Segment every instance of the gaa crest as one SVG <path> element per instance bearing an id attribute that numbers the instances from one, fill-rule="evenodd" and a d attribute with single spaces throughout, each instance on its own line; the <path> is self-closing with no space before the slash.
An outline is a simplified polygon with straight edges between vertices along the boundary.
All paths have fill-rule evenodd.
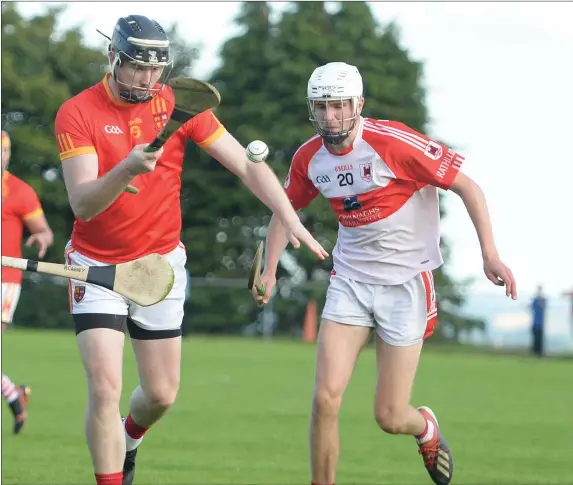
<path id="1" fill-rule="evenodd" d="M 153 115 L 155 128 L 158 132 L 161 131 L 169 119 L 169 113 L 168 109 L 167 104 L 164 98 L 160 96 L 156 96 L 152 99 L 151 104 L 152 113 Z"/>
<path id="2" fill-rule="evenodd" d="M 85 295 L 86 288 L 85 285 L 76 285 L 74 288 L 74 299 L 76 303 L 80 303 L 83 299 Z"/>
<path id="3" fill-rule="evenodd" d="M 443 153 L 443 150 L 441 145 L 435 142 L 430 140 L 427 145 L 425 149 L 424 154 L 428 157 L 433 160 L 438 160 L 442 157 Z"/>
<path id="4" fill-rule="evenodd" d="M 372 164 L 369 162 L 364 164 L 360 164 L 360 174 L 362 179 L 368 182 L 372 181 Z"/>
<path id="5" fill-rule="evenodd" d="M 163 114 L 161 115 L 156 115 L 154 119 L 155 123 L 155 127 L 157 131 L 161 131 L 166 123 L 168 119 L 168 115 L 167 114 Z"/>

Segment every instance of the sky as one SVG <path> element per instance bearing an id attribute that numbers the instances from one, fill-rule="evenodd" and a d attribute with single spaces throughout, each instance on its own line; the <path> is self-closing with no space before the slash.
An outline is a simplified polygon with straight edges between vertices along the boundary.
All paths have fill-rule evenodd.
<path id="1" fill-rule="evenodd" d="M 424 62 L 424 84 L 428 90 L 427 103 L 431 120 L 428 134 L 450 142 L 466 157 L 464 171 L 480 184 L 487 198 L 500 257 L 513 270 L 519 292 L 530 293 L 541 283 L 549 295 L 559 295 L 563 290 L 573 289 L 573 45 L 573 3 L 469 2 L 372 2 L 371 8 L 380 23 L 395 21 L 401 30 L 401 43 L 414 59 Z M 199 45 L 200 57 L 192 75 L 205 79 L 219 62 L 218 53 L 223 41 L 239 32 L 233 21 L 241 5 L 233 2 L 116 2 L 112 3 L 70 2 L 60 26 L 64 29 L 80 25 L 88 44 L 103 46 L 102 38 L 95 29 L 110 34 L 119 15 L 143 14 L 154 18 L 166 28 L 176 23 L 190 43 Z M 454 249 L 449 271 L 457 278 L 475 278 L 473 289 L 480 292 L 501 293 L 483 275 L 480 248 L 475 231 L 462 202 L 454 193 L 446 197 L 447 218 L 443 221 L 442 232 Z M 20 4 L 20 11 L 26 16 L 43 12 L 47 3 L 26 2 Z M 286 6 L 282 3 L 273 3 L 277 13 Z M 306 86 L 301 86 L 301 104 L 304 100 Z"/>

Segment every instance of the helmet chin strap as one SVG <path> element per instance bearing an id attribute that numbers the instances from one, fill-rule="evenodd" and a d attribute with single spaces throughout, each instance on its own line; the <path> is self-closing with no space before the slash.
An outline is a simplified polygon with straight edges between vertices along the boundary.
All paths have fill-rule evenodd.
<path id="1" fill-rule="evenodd" d="M 324 142 L 333 146 L 337 146 L 342 144 L 350 135 L 353 129 L 355 128 L 358 115 L 352 120 L 351 125 L 347 130 L 335 133 L 324 133 L 320 135 L 324 141 Z"/>
<path id="2" fill-rule="evenodd" d="M 328 134 L 321 135 L 321 136 L 325 143 L 335 146 L 342 144 L 348 137 L 350 133 L 350 131 L 348 131 L 344 133 Z"/>
<path id="3" fill-rule="evenodd" d="M 135 104 L 144 103 L 152 100 L 153 98 L 149 93 L 144 96 L 138 96 L 132 91 L 125 90 L 121 90 L 121 86 L 127 86 L 126 84 L 118 80 L 116 73 L 116 68 L 120 67 L 120 57 L 117 53 L 112 64 L 110 64 L 111 72 L 112 79 L 116 82 L 119 88 L 119 96 L 121 100 L 131 104 Z M 133 89 L 133 86 L 130 87 Z"/>
<path id="4" fill-rule="evenodd" d="M 152 96 L 150 95 L 145 96 L 141 97 L 130 91 L 120 91 L 119 94 L 120 97 L 123 101 L 134 104 L 149 102 L 148 101 L 152 100 Z"/>

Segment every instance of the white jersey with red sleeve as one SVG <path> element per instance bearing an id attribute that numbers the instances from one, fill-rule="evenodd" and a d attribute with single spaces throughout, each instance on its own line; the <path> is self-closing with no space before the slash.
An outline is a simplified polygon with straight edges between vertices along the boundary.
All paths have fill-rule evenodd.
<path id="1" fill-rule="evenodd" d="M 434 270 L 443 263 L 440 247 L 439 208 L 438 188 L 449 189 L 464 160 L 460 154 L 399 122 L 361 118 L 359 130 L 352 147 L 342 154 L 333 154 L 327 150 L 320 137 L 314 137 L 301 146 L 294 156 L 285 184 L 285 189 L 295 209 L 303 209 L 320 193 L 327 198 L 339 221 L 338 239 L 333 253 L 334 273 L 363 283 L 393 285 L 403 284 L 421 272 Z"/>

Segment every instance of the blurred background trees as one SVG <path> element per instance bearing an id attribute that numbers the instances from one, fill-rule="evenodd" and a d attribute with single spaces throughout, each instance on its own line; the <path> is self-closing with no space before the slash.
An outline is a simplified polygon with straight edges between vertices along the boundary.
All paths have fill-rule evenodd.
<path id="1" fill-rule="evenodd" d="M 343 2 L 337 12 L 326 11 L 324 2 L 293 2 L 278 21 L 273 21 L 267 2 L 245 2 L 237 21 L 243 32 L 227 40 L 221 48 L 221 63 L 209 80 L 219 88 L 223 101 L 216 113 L 226 127 L 245 146 L 254 139 L 265 140 L 271 149 L 270 164 L 282 181 L 298 146 L 314 134 L 305 102 L 307 79 L 317 65 L 336 60 L 358 65 L 364 78 L 366 103 L 363 115 L 381 119 L 397 119 L 422 132 L 428 132 L 422 64 L 411 59 L 407 51 L 401 47 L 396 25 L 378 25 L 365 2 Z M 59 106 L 67 99 L 100 80 L 108 70 L 105 38 L 100 48 L 87 46 L 78 30 L 54 31 L 62 8 L 53 8 L 44 15 L 25 20 L 18 13 L 13 3 L 2 3 L 2 126 L 12 137 L 12 160 L 10 171 L 28 181 L 38 192 L 55 235 L 55 243 L 45 259 L 62 262 L 63 249 L 71 233 L 73 216 L 67 202 L 52 124 Z M 187 331 L 218 332 L 238 332 L 261 315 L 242 284 L 259 240 L 265 237 L 270 212 L 229 172 L 190 142 L 186 154 L 181 199 L 183 210 L 183 242 L 187 248 L 192 294 L 187 306 L 185 325 Z M 290 247 L 279 275 L 278 297 L 273 300 L 271 317 L 281 332 L 299 331 L 308 299 L 316 299 L 321 308 L 332 261 L 318 262 L 304 249 L 296 252 Z M 67 285 L 62 281 L 26 275 L 17 317 L 19 325 L 58 327 L 72 326 L 67 310 Z M 441 307 L 439 334 L 456 340 L 460 329 L 483 326 L 481 322 L 462 318 L 458 311 L 462 302 L 461 284 L 448 278 L 447 264 L 434 275 Z M 300 216 L 329 252 L 336 242 L 337 222 L 326 201 L 319 197 Z M 175 27 L 170 32 L 177 57 L 173 75 L 192 74 L 198 50 L 184 41 Z M 26 250 L 25 257 L 36 257 L 32 251 Z M 448 256 L 447 241 L 443 241 L 444 253 Z"/>

